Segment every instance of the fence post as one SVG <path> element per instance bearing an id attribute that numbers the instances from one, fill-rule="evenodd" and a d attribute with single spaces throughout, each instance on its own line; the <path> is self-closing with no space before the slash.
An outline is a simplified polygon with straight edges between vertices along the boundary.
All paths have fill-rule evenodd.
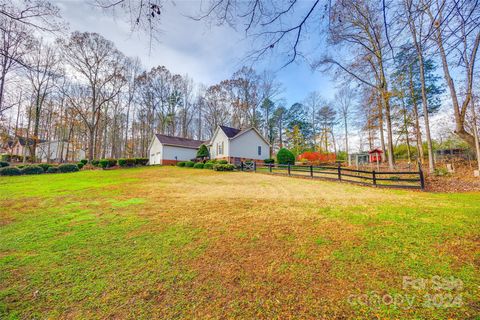
<path id="1" fill-rule="evenodd" d="M 418 162 L 419 174 L 420 182 L 422 191 L 423 190 L 425 189 L 425 185 L 424 174 L 422 169 L 421 164 L 422 163 Z"/>
<path id="2" fill-rule="evenodd" d="M 341 175 L 341 165 L 339 162 L 338 167 L 338 180 L 342 180 Z"/>
<path id="3" fill-rule="evenodd" d="M 290 164 L 288 164 L 288 175 L 290 176 L 291 175 L 291 171 Z"/>
<path id="4" fill-rule="evenodd" d="M 373 184 L 376 188 L 377 184 L 376 176 L 376 172 L 374 169 L 372 172 L 372 178 Z"/>
<path id="5" fill-rule="evenodd" d="M 242 160 L 241 165 L 241 171 L 244 171 L 244 163 Z"/>
<path id="6" fill-rule="evenodd" d="M 256 161 L 253 162 L 254 172 L 256 172 Z"/>
<path id="7" fill-rule="evenodd" d="M 312 179 L 313 177 L 313 165 L 310 165 L 310 175 Z"/>
<path id="8" fill-rule="evenodd" d="M 273 164 L 270 163 L 269 166 L 269 172 L 272 173 L 272 168 Z"/>

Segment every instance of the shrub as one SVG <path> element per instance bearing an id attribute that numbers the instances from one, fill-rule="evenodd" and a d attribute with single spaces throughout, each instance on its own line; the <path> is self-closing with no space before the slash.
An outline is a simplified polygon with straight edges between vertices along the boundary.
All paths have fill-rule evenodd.
<path id="1" fill-rule="evenodd" d="M 28 165 L 30 166 L 25 166 L 21 171 L 22 174 L 29 175 L 38 174 L 42 174 L 44 173 L 44 169 L 41 167 L 37 165 Z"/>
<path id="2" fill-rule="evenodd" d="M 323 163 L 331 163 L 336 161 L 336 154 L 334 153 L 325 153 L 317 152 L 308 151 L 304 152 L 298 156 L 298 160 L 302 162 L 309 162 L 318 164 Z"/>
<path id="3" fill-rule="evenodd" d="M 20 169 L 16 167 L 2 167 L 4 168 L 0 168 L 0 176 L 12 176 L 21 175 L 22 173 Z"/>
<path id="4" fill-rule="evenodd" d="M 44 172 L 47 172 L 48 168 L 52 167 L 51 166 L 51 165 L 46 163 L 42 163 L 37 165 L 42 168 Z"/>
<path id="5" fill-rule="evenodd" d="M 213 169 L 214 163 L 212 163 L 208 162 L 204 164 L 203 168 L 206 169 Z"/>
<path id="6" fill-rule="evenodd" d="M 80 171 L 83 167 L 85 165 L 81 162 L 78 162 L 80 163 L 77 163 L 78 168 Z"/>
<path id="7" fill-rule="evenodd" d="M 17 168 L 21 169 L 25 167 L 25 165 L 18 165 Z"/>
<path id="8" fill-rule="evenodd" d="M 12 161 L 12 159 L 11 155 L 7 154 L 4 154 L 0 156 L 0 159 L 1 161 L 10 162 Z"/>
<path id="9" fill-rule="evenodd" d="M 204 164 L 200 162 L 196 163 L 195 162 L 194 168 L 201 169 L 205 168 L 204 167 Z"/>
<path id="10" fill-rule="evenodd" d="M 186 163 L 186 162 L 181 161 L 183 162 L 179 162 L 175 165 L 177 166 L 180 167 L 185 167 Z"/>
<path id="11" fill-rule="evenodd" d="M 87 159 L 83 159 L 79 161 L 81 162 L 79 163 L 83 163 L 81 164 L 85 165 L 89 162 L 88 161 Z"/>
<path id="12" fill-rule="evenodd" d="M 131 167 L 135 166 L 136 162 L 136 160 L 132 158 L 121 158 L 120 160 L 119 158 L 117 162 L 119 166 L 124 167 Z"/>
<path id="13" fill-rule="evenodd" d="M 198 159 L 199 158 L 203 158 L 202 159 L 210 157 L 209 156 L 209 152 L 207 147 L 206 147 L 203 143 L 199 148 L 196 155 Z"/>
<path id="14" fill-rule="evenodd" d="M 57 167 L 52 166 L 48 168 L 46 172 L 47 173 L 58 173 L 59 171 L 58 167 Z"/>
<path id="15" fill-rule="evenodd" d="M 192 161 L 189 161 L 185 162 L 185 167 L 192 167 L 196 164 Z"/>
<path id="16" fill-rule="evenodd" d="M 276 161 L 272 158 L 267 158 L 269 159 L 265 159 L 264 162 L 266 164 L 274 164 L 275 162 Z"/>
<path id="17" fill-rule="evenodd" d="M 217 160 L 216 159 L 213 159 L 206 161 L 206 163 L 210 163 L 213 164 L 217 163 Z"/>
<path id="18" fill-rule="evenodd" d="M 98 167 L 99 165 L 99 160 L 97 159 L 95 159 L 91 161 L 91 164 L 94 166 Z"/>
<path id="19" fill-rule="evenodd" d="M 293 153 L 289 150 L 285 148 L 281 148 L 277 154 L 277 162 L 280 164 L 289 164 L 294 165 L 295 163 L 295 157 Z"/>
<path id="20" fill-rule="evenodd" d="M 231 164 L 216 164 L 213 166 L 213 170 L 218 171 L 233 171 L 235 168 L 235 166 Z"/>
<path id="21" fill-rule="evenodd" d="M 221 164 L 228 164 L 228 161 L 226 160 L 220 160 L 216 163 Z"/>
<path id="22" fill-rule="evenodd" d="M 101 159 L 99 162 L 99 166 L 103 168 L 104 169 L 108 168 L 113 167 L 117 164 L 117 160 L 115 159 Z"/>
<path id="23" fill-rule="evenodd" d="M 9 163 L 5 161 L 0 161 L 0 168 L 4 167 L 8 167 L 9 165 Z"/>
<path id="24" fill-rule="evenodd" d="M 135 158 L 135 164 L 138 165 L 145 166 L 149 162 L 149 158 Z"/>
<path id="25" fill-rule="evenodd" d="M 79 171 L 79 169 L 77 165 L 75 164 L 62 164 L 58 166 L 58 171 L 61 173 L 75 172 Z"/>

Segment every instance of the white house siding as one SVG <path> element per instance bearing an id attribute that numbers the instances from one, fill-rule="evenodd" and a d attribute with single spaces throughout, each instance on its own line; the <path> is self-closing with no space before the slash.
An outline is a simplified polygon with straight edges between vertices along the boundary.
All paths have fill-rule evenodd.
<path id="1" fill-rule="evenodd" d="M 182 147 L 164 145 L 163 147 L 163 151 L 162 164 L 174 164 L 171 162 L 180 161 L 187 161 L 196 158 L 197 150 L 197 149 Z"/>
<path id="2" fill-rule="evenodd" d="M 213 159 L 220 159 L 224 158 L 229 157 L 230 148 L 229 144 L 229 140 L 225 133 L 220 129 L 219 129 L 214 137 L 213 141 L 211 141 L 210 152 L 210 158 Z M 217 151 L 217 145 L 222 145 L 223 142 L 223 152 L 219 154 Z"/>
<path id="3" fill-rule="evenodd" d="M 55 141 L 50 142 L 40 143 L 37 147 L 37 157 L 39 157 L 42 162 L 53 161 L 51 162 L 68 161 L 78 161 L 85 158 L 85 151 L 80 149 L 78 150 L 72 150 L 72 145 L 67 142 Z M 67 145 L 69 149 L 67 153 Z"/>
<path id="4" fill-rule="evenodd" d="M 263 160 L 269 158 L 269 150 L 270 146 L 253 130 L 249 130 L 249 131 L 242 134 L 234 139 L 230 140 L 230 157 L 236 157 L 248 159 Z M 259 145 L 261 148 L 261 155 L 258 154 L 258 149 Z"/>
<path id="5" fill-rule="evenodd" d="M 150 148 L 149 163 L 151 165 L 155 165 L 162 164 L 163 145 L 160 142 L 157 137 L 154 137 Z"/>

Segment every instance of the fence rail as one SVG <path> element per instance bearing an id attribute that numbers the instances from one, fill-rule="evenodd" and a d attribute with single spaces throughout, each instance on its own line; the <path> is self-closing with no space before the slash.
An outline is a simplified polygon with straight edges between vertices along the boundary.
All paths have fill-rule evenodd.
<path id="1" fill-rule="evenodd" d="M 408 171 L 390 172 L 358 170 L 347 168 L 343 168 L 340 166 L 315 166 L 293 165 L 265 164 L 258 164 L 254 162 L 242 162 L 240 167 L 241 171 L 275 174 L 279 174 L 291 176 L 341 181 L 377 187 L 392 188 L 417 189 L 425 190 L 425 181 L 423 172 L 420 166 L 418 171 Z"/>

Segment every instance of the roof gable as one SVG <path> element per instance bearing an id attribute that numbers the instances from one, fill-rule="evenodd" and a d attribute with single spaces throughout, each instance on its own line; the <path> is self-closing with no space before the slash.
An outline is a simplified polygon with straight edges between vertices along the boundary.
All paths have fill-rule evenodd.
<path id="1" fill-rule="evenodd" d="M 200 147 L 204 142 L 205 141 L 196 140 L 185 138 L 160 134 L 155 134 L 156 138 L 164 145 L 176 146 L 188 148 L 192 148 L 196 149 Z"/>
<path id="2" fill-rule="evenodd" d="M 260 132 L 254 127 L 250 127 L 250 128 L 243 130 L 239 131 L 233 138 L 230 139 L 234 139 L 242 135 L 247 132 L 252 131 L 254 131 L 258 137 L 264 141 L 267 145 L 271 145 L 270 144 Z"/>

